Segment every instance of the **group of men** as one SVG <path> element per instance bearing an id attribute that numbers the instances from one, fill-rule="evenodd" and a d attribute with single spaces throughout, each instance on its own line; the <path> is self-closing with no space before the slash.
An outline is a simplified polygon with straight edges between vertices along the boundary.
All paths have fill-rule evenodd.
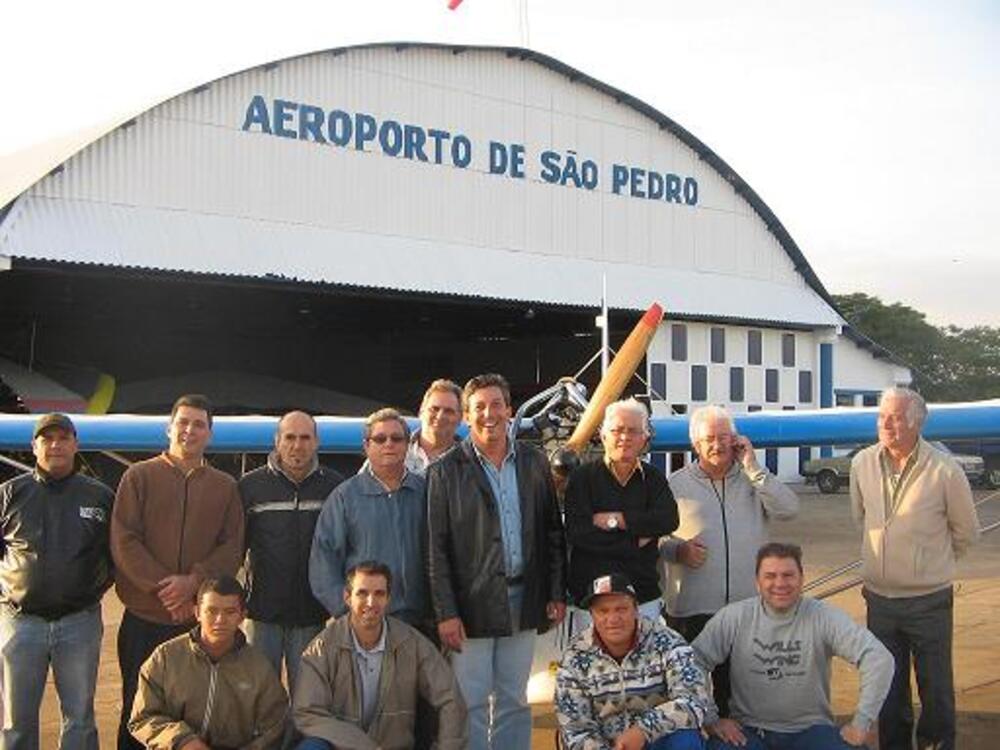
<path id="1" fill-rule="evenodd" d="M 212 408 L 205 396 L 182 396 L 172 408 L 165 453 L 127 468 L 116 493 L 76 471 L 77 438 L 72 420 L 58 413 L 40 418 L 34 430 L 35 471 L 0 485 L 3 562 L 0 566 L 0 748 L 38 747 L 38 707 L 50 665 L 63 714 L 61 748 L 97 747 L 93 705 L 101 638 L 100 598 L 113 582 L 125 609 L 117 639 L 123 693 L 118 748 L 277 748 L 531 747 L 531 715 L 525 694 L 538 634 L 561 623 L 571 602 L 575 633 L 557 673 L 556 712 L 568 748 L 665 749 L 708 747 L 837 748 L 861 745 L 877 720 L 882 749 L 910 748 L 913 724 L 908 678 L 913 655 L 921 698 L 920 747 L 954 748 L 954 700 L 951 679 L 951 584 L 955 560 L 975 539 L 978 527 L 968 485 L 955 463 L 918 437 L 927 410 L 918 395 L 903 388 L 887 391 L 880 407 L 878 444 L 858 454 L 852 473 L 852 506 L 864 526 L 865 589 L 871 633 L 829 605 L 803 598 L 801 549 L 767 542 L 767 521 L 796 515 L 798 497 L 757 463 L 753 447 L 721 407 L 703 407 L 691 417 L 691 440 L 698 459 L 668 478 L 642 459 L 651 435 L 648 411 L 634 399 L 609 405 L 600 433 L 605 455 L 570 474 L 561 508 L 545 454 L 513 438 L 510 387 L 500 375 L 472 377 L 463 389 L 446 379 L 432 382 L 421 403 L 419 431 L 394 409 L 380 409 L 364 422 L 362 470 L 348 479 L 319 464 L 316 422 L 300 410 L 281 417 L 267 464 L 236 481 L 204 461 L 212 430 Z M 847 725 L 835 727 L 829 705 L 829 661 L 834 654 L 858 666 L 862 676 L 857 712 Z M 455 437 L 461 419 L 469 426 L 466 440 Z M 233 577 L 242 566 L 246 587 Z"/>

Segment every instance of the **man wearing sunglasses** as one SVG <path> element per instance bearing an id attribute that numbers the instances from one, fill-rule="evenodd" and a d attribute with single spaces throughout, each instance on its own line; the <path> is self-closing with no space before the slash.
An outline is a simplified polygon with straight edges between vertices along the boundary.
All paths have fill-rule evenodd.
<path id="1" fill-rule="evenodd" d="M 423 477 L 406 469 L 405 462 L 410 435 L 408 423 L 395 409 L 385 408 L 372 413 L 365 422 L 363 446 L 367 461 L 358 473 L 336 487 L 327 498 L 319 517 L 313 539 L 309 568 L 310 583 L 314 594 L 332 616 L 341 616 L 347 611 L 344 596 L 347 571 L 360 562 L 373 559 L 385 562 L 392 572 L 393 592 L 385 612 L 414 626 L 423 626 L 429 614 L 424 554 L 426 533 L 425 483 Z"/>

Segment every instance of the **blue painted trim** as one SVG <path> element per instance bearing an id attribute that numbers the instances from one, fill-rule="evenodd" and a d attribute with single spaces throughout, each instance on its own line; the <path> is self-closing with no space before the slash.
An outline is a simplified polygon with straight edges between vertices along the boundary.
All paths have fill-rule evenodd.
<path id="1" fill-rule="evenodd" d="M 834 380 L 833 343 L 820 343 L 820 388 L 819 399 L 821 408 L 832 408 L 834 405 L 834 389 L 833 384 Z"/>

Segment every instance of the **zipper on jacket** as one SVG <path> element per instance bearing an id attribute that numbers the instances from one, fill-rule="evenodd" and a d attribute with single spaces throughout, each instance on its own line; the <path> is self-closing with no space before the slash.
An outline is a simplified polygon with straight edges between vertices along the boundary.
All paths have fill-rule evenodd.
<path id="1" fill-rule="evenodd" d="M 184 495 L 182 501 L 182 505 L 181 526 L 178 549 L 177 568 L 177 573 L 182 575 L 183 571 L 182 566 L 184 537 L 185 535 L 186 517 L 186 509 L 188 500 L 189 484 L 189 478 L 185 475 L 184 482 Z"/>
<path id="2" fill-rule="evenodd" d="M 725 505 L 725 477 L 722 478 L 722 491 L 721 496 L 713 481 L 710 477 L 710 483 L 719 503 L 722 521 L 725 551 L 725 604 L 730 603 L 730 552 L 727 521 Z"/>
<path id="3" fill-rule="evenodd" d="M 209 729 L 215 701 L 217 680 L 218 664 L 211 662 L 209 684 L 204 718 L 199 733 L 200 737 L 207 740 L 209 737 Z"/>

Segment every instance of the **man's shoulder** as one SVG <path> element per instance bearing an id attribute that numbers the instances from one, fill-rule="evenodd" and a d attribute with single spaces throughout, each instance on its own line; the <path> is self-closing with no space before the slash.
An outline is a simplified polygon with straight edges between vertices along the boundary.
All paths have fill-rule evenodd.
<path id="1" fill-rule="evenodd" d="M 206 478 L 212 482 L 227 486 L 236 486 L 236 479 L 230 474 L 209 464 L 206 462 L 201 468 Z"/>
<path id="2" fill-rule="evenodd" d="M 860 450 L 855 454 L 851 460 L 852 469 L 857 466 L 877 465 L 880 444 L 876 443 Z"/>
<path id="3" fill-rule="evenodd" d="M 10 479 L 0 484 L 0 496 L 7 497 L 19 492 L 23 492 L 28 488 L 33 487 L 39 484 L 38 480 L 33 472 L 26 472 Z"/>
<path id="4" fill-rule="evenodd" d="M 685 466 L 671 473 L 667 479 L 668 482 L 675 493 L 693 487 L 696 482 L 696 476 L 695 471 L 698 463 L 692 462 Z"/>
<path id="5" fill-rule="evenodd" d="M 80 487 L 97 496 L 109 504 L 113 501 L 114 493 L 112 489 L 103 482 L 93 477 L 77 473 L 70 479 Z"/>
<path id="6" fill-rule="evenodd" d="M 146 663 L 152 663 L 156 661 L 169 662 L 184 658 L 188 658 L 193 654 L 191 632 L 185 632 L 170 639 L 156 646 Z"/>
<path id="7" fill-rule="evenodd" d="M 241 490 L 248 488 L 254 488 L 260 485 L 269 483 L 276 480 L 274 473 L 268 465 L 263 465 L 246 473 L 238 480 L 238 484 Z"/>

